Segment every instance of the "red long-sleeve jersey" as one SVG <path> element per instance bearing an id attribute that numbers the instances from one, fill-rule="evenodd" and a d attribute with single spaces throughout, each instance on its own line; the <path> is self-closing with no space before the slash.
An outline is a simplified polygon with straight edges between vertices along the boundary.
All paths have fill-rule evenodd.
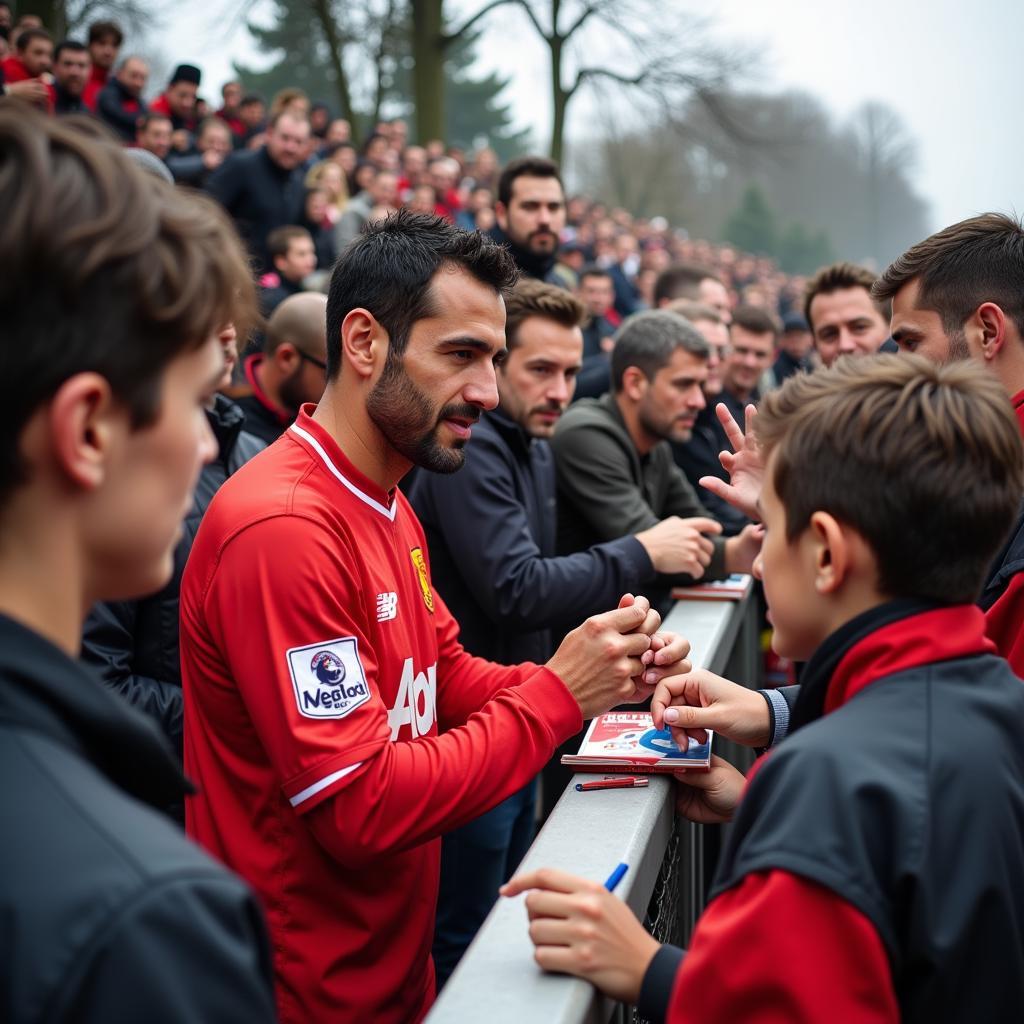
<path id="1" fill-rule="evenodd" d="M 181 606 L 186 769 L 201 791 L 187 806 L 188 832 L 253 885 L 263 900 L 271 930 L 280 1015 L 283 1021 L 414 1021 L 423 1016 L 434 996 L 429 953 L 438 883 L 439 835 L 481 814 L 525 784 L 581 723 L 579 707 L 556 675 L 535 666 L 501 667 L 467 655 L 457 641 L 457 625 L 432 587 L 422 530 L 404 496 L 384 493 L 355 469 L 331 438 L 305 411 L 282 438 L 231 478 L 214 499 L 198 533 L 182 583 Z"/>

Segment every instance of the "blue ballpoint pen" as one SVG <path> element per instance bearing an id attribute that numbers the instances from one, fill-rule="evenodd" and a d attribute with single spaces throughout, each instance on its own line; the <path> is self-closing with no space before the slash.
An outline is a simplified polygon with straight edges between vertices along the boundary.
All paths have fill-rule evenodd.
<path id="1" fill-rule="evenodd" d="M 628 865 L 625 863 L 620 863 L 613 871 L 604 884 L 604 886 L 609 892 L 613 892 L 620 882 L 628 870 Z"/>

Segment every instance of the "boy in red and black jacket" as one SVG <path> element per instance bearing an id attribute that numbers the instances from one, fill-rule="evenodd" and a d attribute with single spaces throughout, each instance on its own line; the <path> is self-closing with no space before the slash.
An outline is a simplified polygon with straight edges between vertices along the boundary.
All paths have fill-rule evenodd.
<path id="1" fill-rule="evenodd" d="M 505 895 L 538 888 L 526 900 L 540 966 L 583 976 L 655 1021 L 959 1021 L 1024 1019 L 1024 743 L 1024 687 L 985 637 L 983 612 L 974 604 L 988 566 L 1014 521 L 1022 485 L 1022 449 L 1016 421 L 997 382 L 971 363 L 937 366 L 913 357 L 881 356 L 794 378 L 764 399 L 754 428 L 767 471 L 759 505 L 767 533 L 759 562 L 779 654 L 808 661 L 788 737 L 755 765 L 747 779 L 718 757 L 709 772 L 683 774 L 679 809 L 693 821 L 733 821 L 709 901 L 687 952 L 659 946 L 601 885 L 547 870 L 511 880 Z M 652 704 L 656 723 L 690 724 L 682 706 L 706 689 L 696 673 L 661 684 Z"/>

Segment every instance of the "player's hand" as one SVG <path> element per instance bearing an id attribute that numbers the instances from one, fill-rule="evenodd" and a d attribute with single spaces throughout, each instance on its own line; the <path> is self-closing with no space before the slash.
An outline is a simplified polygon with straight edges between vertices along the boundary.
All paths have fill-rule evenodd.
<path id="1" fill-rule="evenodd" d="M 760 552 L 764 534 L 764 527 L 759 524 L 747 524 L 739 534 L 726 540 L 725 545 L 725 568 L 730 573 L 751 573 L 754 562 Z"/>
<path id="2" fill-rule="evenodd" d="M 746 784 L 746 779 L 732 764 L 713 754 L 709 770 L 695 768 L 675 770 L 674 774 L 677 780 L 677 792 L 676 809 L 679 814 L 691 821 L 703 824 L 716 824 L 730 821 L 742 797 Z"/>
<path id="3" fill-rule="evenodd" d="M 720 453 L 720 462 L 731 478 L 728 483 L 714 476 L 700 477 L 699 484 L 707 490 L 728 502 L 749 518 L 756 521 L 761 517 L 757 506 L 763 482 L 764 468 L 759 448 L 753 435 L 752 427 L 757 414 L 754 405 L 748 405 L 745 410 L 745 429 L 741 430 L 724 403 L 716 405 L 716 415 L 723 426 L 733 451 Z"/>
<path id="4" fill-rule="evenodd" d="M 761 694 L 702 669 L 670 675 L 659 681 L 652 699 L 651 709 L 655 728 L 669 728 L 676 744 L 684 750 L 690 737 L 702 743 L 707 741 L 707 729 L 743 745 L 756 747 L 768 745 L 770 737 L 770 718 L 767 702 Z"/>
<path id="5" fill-rule="evenodd" d="M 634 678 L 642 675 L 646 667 L 640 659 L 651 648 L 651 638 L 660 624 L 660 616 L 645 597 L 626 595 L 616 610 L 590 617 L 567 635 L 547 665 L 563 682 L 578 702 L 584 718 L 591 718 L 623 702 L 635 700 L 637 687 Z"/>
<path id="6" fill-rule="evenodd" d="M 623 1002 L 635 1004 L 645 974 L 660 945 L 644 928 L 624 902 L 607 891 L 600 883 L 579 878 L 558 870 L 546 868 L 514 877 L 498 891 L 508 898 L 529 890 L 525 903 L 529 919 L 529 935 L 535 947 L 535 960 L 545 970 L 573 975 L 586 979 L 607 995 Z"/>
<path id="7" fill-rule="evenodd" d="M 700 578 L 711 561 L 715 546 L 709 536 L 721 533 L 722 527 L 717 521 L 704 517 L 683 518 L 671 516 L 652 527 L 636 535 L 636 539 L 643 545 L 656 571 L 663 573 L 685 573 L 695 578 Z"/>

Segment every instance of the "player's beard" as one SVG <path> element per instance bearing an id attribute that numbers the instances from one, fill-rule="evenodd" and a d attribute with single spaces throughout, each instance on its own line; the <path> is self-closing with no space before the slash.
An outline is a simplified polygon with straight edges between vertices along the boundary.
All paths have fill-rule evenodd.
<path id="1" fill-rule="evenodd" d="M 447 405 L 438 411 L 427 395 L 419 389 L 405 371 L 401 357 L 393 357 L 389 351 L 383 372 L 367 398 L 367 413 L 392 447 L 414 465 L 438 473 L 449 474 L 461 469 L 465 461 L 464 442 L 460 438 L 449 447 L 439 443 L 438 432 L 441 421 L 450 416 L 474 421 L 479 418 L 480 409 L 467 405 Z"/>

